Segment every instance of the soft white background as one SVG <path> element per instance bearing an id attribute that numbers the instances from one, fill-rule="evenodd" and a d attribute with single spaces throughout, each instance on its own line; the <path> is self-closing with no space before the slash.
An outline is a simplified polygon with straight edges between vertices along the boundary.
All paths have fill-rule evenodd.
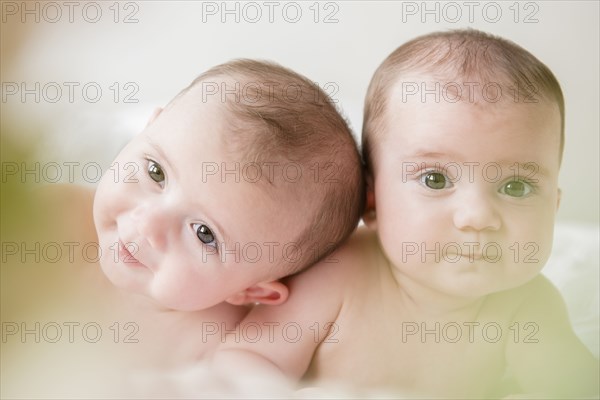
<path id="1" fill-rule="evenodd" d="M 13 126 L 34 126 L 17 133 L 22 136 L 37 132 L 43 135 L 41 157 L 49 161 L 97 162 L 105 169 L 120 147 L 142 127 L 153 108 L 164 104 L 201 72 L 212 66 L 234 58 L 245 57 L 273 60 L 300 72 L 329 89 L 359 136 L 362 122 L 362 104 L 367 85 L 374 70 L 389 53 L 405 41 L 423 33 L 453 28 L 474 27 L 511 39 L 529 50 L 551 68 L 563 86 L 567 105 L 566 146 L 560 182 L 564 193 L 558 220 L 598 223 L 599 217 L 599 6 L 597 1 L 476 2 L 471 17 L 465 2 L 369 2 L 365 1 L 301 2 L 286 6 L 286 2 L 274 2 L 271 23 L 267 4 L 260 1 L 248 6 L 246 2 L 154 1 L 119 2 L 99 1 L 84 9 L 86 2 L 75 2 L 71 23 L 67 4 L 55 1 L 63 15 L 57 16 L 57 7 L 29 1 L 27 8 L 39 7 L 39 23 L 34 14 L 24 14 L 22 2 L 3 2 L 2 42 L 9 40 L 15 25 L 27 34 L 16 55 L 8 59 L 2 56 L 2 82 L 25 82 L 28 88 L 53 82 L 62 87 L 62 98 L 51 104 L 42 96 L 37 104 L 32 94 L 23 102 L 17 94 L 2 101 L 2 125 L 12 121 Z M 101 86 L 102 94 L 98 103 L 85 102 L 81 89 L 89 81 Z M 133 96 L 137 103 L 124 103 L 126 82 L 133 82 L 139 90 Z M 64 82 L 78 82 L 72 104 Z M 110 86 L 118 81 L 120 98 L 115 103 Z M 83 16 L 94 20 L 97 7 L 103 13 L 96 23 L 87 22 Z M 80 171 L 73 176 L 80 182 L 90 181 Z M 296 23 L 285 21 L 295 18 L 298 7 L 303 12 Z M 8 12 L 12 3 L 20 8 L 15 16 Z M 414 16 L 402 11 L 413 7 L 420 9 Z M 423 14 L 423 7 L 440 12 Z M 327 15 L 338 22 L 324 23 Z M 123 23 L 128 15 L 137 22 Z M 224 8 L 233 10 L 238 13 L 223 14 Z M 214 16 L 203 11 L 217 8 Z M 525 23 L 527 15 L 538 22 Z M 496 19 L 495 10 L 499 8 L 502 14 Z M 54 88 L 47 95 L 55 98 Z M 120 10 L 115 24 L 115 11 Z M 64 168 L 63 181 L 68 177 Z"/>

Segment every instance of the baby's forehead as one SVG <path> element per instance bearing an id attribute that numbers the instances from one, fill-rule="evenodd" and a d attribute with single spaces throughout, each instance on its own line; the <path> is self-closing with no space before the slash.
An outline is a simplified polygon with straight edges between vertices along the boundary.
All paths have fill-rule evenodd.
<path id="1" fill-rule="evenodd" d="M 443 75 L 425 74 L 404 74 L 395 79 L 385 95 L 384 119 L 388 124 L 392 118 L 398 121 L 400 114 L 410 117 L 411 112 L 424 108 L 431 110 L 430 120 L 434 121 L 439 117 L 435 111 L 442 109 L 451 110 L 455 119 L 466 113 L 477 113 L 483 118 L 522 113 L 531 114 L 532 118 L 536 117 L 543 119 L 557 115 L 557 128 L 561 129 L 561 118 L 559 105 L 555 99 L 533 88 L 524 89 L 502 80 L 478 80 L 473 77 L 458 77 L 448 78 Z"/>
<path id="2" fill-rule="evenodd" d="M 491 128 L 495 130 L 501 126 L 511 127 L 513 133 L 529 136 L 541 131 L 561 137 L 561 118 L 559 109 L 557 104 L 549 101 L 543 101 L 536 103 L 525 103 L 509 101 L 488 102 L 484 101 L 463 101 L 451 102 L 410 99 L 405 101 L 401 99 L 402 94 L 394 94 L 385 111 L 383 132 L 393 131 L 408 134 L 430 130 L 442 130 L 447 132 L 479 134 L 483 135 Z"/>
<path id="3" fill-rule="evenodd" d="M 464 76 L 455 74 L 409 72 L 399 73 L 392 81 L 386 94 L 387 100 L 402 103 L 414 102 L 427 103 L 468 103 L 481 106 L 503 104 L 525 105 L 551 101 L 555 101 L 552 97 L 533 84 L 527 85 L 512 81 L 502 76 L 486 76 L 482 75 Z"/>

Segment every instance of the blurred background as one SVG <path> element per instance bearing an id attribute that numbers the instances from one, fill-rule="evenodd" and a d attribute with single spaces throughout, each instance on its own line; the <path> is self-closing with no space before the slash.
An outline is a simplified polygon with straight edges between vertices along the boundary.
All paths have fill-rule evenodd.
<path id="1" fill-rule="evenodd" d="M 544 272 L 563 293 L 575 331 L 597 357 L 600 351 L 599 333 L 599 189 L 600 183 L 599 104 L 599 1 L 470 1 L 466 2 L 406 1 L 267 1 L 263 2 L 207 1 L 1 1 L 0 48 L 1 101 L 0 106 L 0 149 L 2 162 L 1 219 L 2 252 L 1 285 L 2 349 L 0 353 L 2 397 L 47 397 L 54 389 L 64 399 L 64 384 L 54 378 L 65 375 L 81 382 L 74 398 L 90 394 L 90 383 L 105 391 L 106 385 L 88 365 L 115 365 L 108 357 L 115 347 L 90 346 L 68 343 L 43 343 L 44 349 L 13 334 L 7 342 L 8 329 L 25 320 L 30 328 L 35 321 L 90 321 L 88 314 L 72 316 L 59 307 L 50 315 L 43 306 L 70 290 L 70 282 L 51 286 L 55 265 L 47 262 L 34 268 L 14 253 L 7 263 L 4 245 L 42 236 L 56 241 L 58 226 L 40 223 L 44 214 L 52 215 L 52 205 L 31 206 L 28 188 L 36 184 L 73 183 L 94 186 L 124 144 L 143 128 L 155 107 L 163 106 L 200 73 L 213 66 L 235 58 L 257 58 L 275 61 L 308 76 L 331 96 L 348 119 L 359 142 L 364 94 L 374 70 L 390 52 L 409 39 L 432 31 L 471 27 L 509 38 L 524 47 L 549 66 L 561 83 L 566 99 L 566 144 L 560 180 L 563 193 L 552 256 Z"/>
<path id="2" fill-rule="evenodd" d="M 43 162 L 38 169 L 39 179 L 50 183 L 57 181 L 94 184 L 127 140 L 142 129 L 154 107 L 163 105 L 207 68 L 234 58 L 246 57 L 272 60 L 294 69 L 315 81 L 333 97 L 350 121 L 356 135 L 360 135 L 363 99 L 371 76 L 378 65 L 392 50 L 413 37 L 436 30 L 471 27 L 503 36 L 525 47 L 550 67 L 561 83 L 566 97 L 566 145 L 560 182 L 564 194 L 557 219 L 597 224 L 599 220 L 599 3 L 594 1 L 478 2 L 345 1 L 271 2 L 172 1 L 21 2 L 3 1 L 1 41 L 2 119 L 3 141 L 8 137 L 9 127 L 14 140 L 20 143 L 35 143 L 34 153 Z M 4 164 L 3 181 L 11 179 L 22 171 L 13 172 L 14 164 Z M 35 172 L 25 178 L 35 180 Z"/>

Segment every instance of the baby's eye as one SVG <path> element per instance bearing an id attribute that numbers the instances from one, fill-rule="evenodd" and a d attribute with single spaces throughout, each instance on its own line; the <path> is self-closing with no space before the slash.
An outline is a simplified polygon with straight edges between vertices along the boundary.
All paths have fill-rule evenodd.
<path id="1" fill-rule="evenodd" d="M 420 178 L 422 183 L 431 189 L 438 190 L 451 187 L 453 186 L 451 181 L 442 173 L 438 172 L 431 171 L 429 172 L 425 172 Z"/>
<path id="2" fill-rule="evenodd" d="M 165 176 L 161 166 L 157 163 L 153 161 L 149 160 L 148 161 L 148 166 L 147 170 L 149 175 L 151 179 L 160 184 L 164 183 L 165 177 Z"/>
<path id="3" fill-rule="evenodd" d="M 530 194 L 533 190 L 530 184 L 523 181 L 512 181 L 508 182 L 500 188 L 499 192 L 507 195 L 513 197 L 518 197 L 516 198 L 524 197 Z"/>
<path id="4" fill-rule="evenodd" d="M 192 227 L 196 233 L 197 237 L 199 238 L 201 242 L 210 246 L 216 247 L 216 240 L 215 236 L 212 232 L 209 227 L 204 224 L 192 224 Z"/>

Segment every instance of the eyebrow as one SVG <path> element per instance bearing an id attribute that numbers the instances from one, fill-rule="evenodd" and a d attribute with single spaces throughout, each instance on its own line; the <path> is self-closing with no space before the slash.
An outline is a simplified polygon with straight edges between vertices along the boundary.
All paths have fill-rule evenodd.
<path id="1" fill-rule="evenodd" d="M 163 160 L 170 171 L 173 171 L 173 176 L 178 176 L 177 171 L 174 167 L 170 162 L 166 154 L 159 145 L 155 142 L 153 140 L 150 136 L 146 136 L 148 144 L 157 152 L 161 159 L 161 161 Z M 204 221 L 211 224 L 215 226 L 219 232 L 223 240 L 223 243 L 231 242 L 231 238 L 227 233 L 217 221 L 211 219 L 211 221 Z"/>
<path id="2" fill-rule="evenodd" d="M 424 151 L 420 150 L 411 155 L 409 155 L 409 158 L 451 158 L 449 154 L 438 152 Z"/>

